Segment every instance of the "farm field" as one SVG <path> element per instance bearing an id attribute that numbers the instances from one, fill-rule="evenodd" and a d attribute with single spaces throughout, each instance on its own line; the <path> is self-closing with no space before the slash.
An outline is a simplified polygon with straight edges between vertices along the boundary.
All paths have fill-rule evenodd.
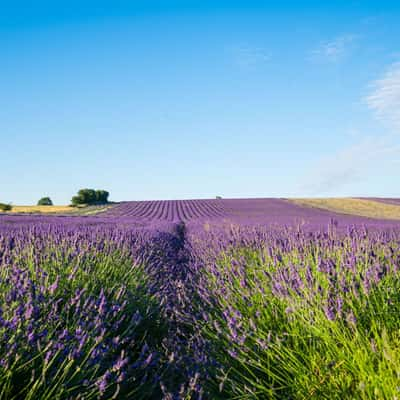
<path id="1" fill-rule="evenodd" d="M 72 212 L 73 208 L 69 206 L 30 206 L 21 205 L 17 206 L 13 206 L 12 210 L 8 211 L 11 213 L 61 213 Z"/>
<path id="2" fill-rule="evenodd" d="M 81 216 L 98 215 L 104 217 L 123 218 L 144 223 L 148 222 L 207 221 L 233 221 L 241 223 L 273 223 L 315 221 L 333 218 L 347 222 L 354 221 L 367 222 L 366 218 L 374 220 L 400 220 L 400 199 L 367 198 L 293 199 L 260 198 L 258 199 L 237 199 L 173 200 L 138 201 L 114 203 L 102 205 L 78 207 L 64 206 L 14 206 L 7 214 L 53 215 L 62 216 Z"/>
<path id="3" fill-rule="evenodd" d="M 397 396 L 400 359 L 400 323 L 397 316 L 400 311 L 400 221 L 343 214 L 282 199 L 203 200 L 123 202 L 95 215 L 0 215 L 0 399 L 293 399 L 391 399 Z"/>
<path id="4" fill-rule="evenodd" d="M 366 200 L 370 200 L 378 202 L 383 202 L 381 203 L 389 204 L 400 205 L 400 199 L 398 198 L 362 198 L 360 199 Z"/>
<path id="5" fill-rule="evenodd" d="M 54 206 L 38 206 L 14 205 L 11 210 L 6 213 L 15 214 L 79 214 L 88 215 L 106 211 L 110 207 L 109 205 L 77 207 L 72 207 L 68 205 Z"/>
<path id="6" fill-rule="evenodd" d="M 30 1 L 3 1 L 0 14 L 0 89 L 0 400 L 400 400 L 400 140 L 400 22 L 400 1 L 287 1 Z"/>
<path id="7" fill-rule="evenodd" d="M 295 204 L 323 209 L 339 213 L 362 216 L 365 217 L 385 219 L 393 219 L 400 220 L 400 199 L 354 198 L 328 198 L 326 199 L 294 199 L 292 200 Z"/>
<path id="8" fill-rule="evenodd" d="M 400 200 L 389 199 L 387 204 L 384 198 L 379 201 L 372 199 L 353 199 L 349 198 L 337 199 L 283 199 L 261 198 L 254 199 L 181 200 L 122 202 L 109 209 L 102 215 L 116 217 L 133 218 L 139 221 L 203 221 L 207 220 L 220 221 L 233 221 L 245 224 L 274 223 L 289 223 L 305 221 L 314 222 L 322 221 L 332 217 L 345 222 L 357 221 L 366 223 L 366 218 L 395 220 L 400 219 Z"/>

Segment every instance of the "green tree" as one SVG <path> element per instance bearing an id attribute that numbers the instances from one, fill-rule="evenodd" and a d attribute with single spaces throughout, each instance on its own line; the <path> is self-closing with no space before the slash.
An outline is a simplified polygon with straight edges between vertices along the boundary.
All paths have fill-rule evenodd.
<path id="1" fill-rule="evenodd" d="M 42 206 L 52 206 L 53 204 L 52 199 L 51 201 L 50 197 L 45 197 L 41 198 L 38 202 L 37 205 Z"/>
<path id="2" fill-rule="evenodd" d="M 109 192 L 103 190 L 99 190 L 89 189 L 85 188 L 78 191 L 78 194 L 75 196 L 73 196 L 71 201 L 73 205 L 77 206 L 78 205 L 102 204 L 109 202 L 108 201 Z"/>
<path id="3" fill-rule="evenodd" d="M 96 202 L 96 191 L 93 189 L 81 189 L 80 191 L 79 189 L 78 196 L 84 199 L 84 203 L 89 204 Z"/>
<path id="4" fill-rule="evenodd" d="M 0 203 L 0 211 L 10 211 L 12 210 L 12 206 L 10 204 Z"/>
<path id="5" fill-rule="evenodd" d="M 96 190 L 96 202 L 101 203 L 106 203 L 108 202 L 109 192 L 108 192 L 104 190 Z"/>

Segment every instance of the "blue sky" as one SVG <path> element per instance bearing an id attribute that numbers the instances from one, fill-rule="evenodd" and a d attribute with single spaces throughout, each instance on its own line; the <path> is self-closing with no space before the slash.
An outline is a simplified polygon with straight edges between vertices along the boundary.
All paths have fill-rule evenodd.
<path id="1" fill-rule="evenodd" d="M 262 1 L 199 2 L 179 1 L 73 1 L 68 2 L 20 1 L 0 4 L 0 201 L 21 204 L 35 203 L 41 196 L 48 195 L 58 204 L 67 203 L 75 192 L 82 187 L 104 188 L 110 191 L 113 200 L 233 197 L 361 196 L 400 196 L 400 7 L 396 2 L 340 1 L 327 5 L 320 1 L 283 1 L 273 7 Z"/>

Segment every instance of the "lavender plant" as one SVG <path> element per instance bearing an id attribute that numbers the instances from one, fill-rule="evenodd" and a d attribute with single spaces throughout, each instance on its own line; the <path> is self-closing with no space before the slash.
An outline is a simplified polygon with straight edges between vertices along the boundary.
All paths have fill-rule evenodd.
<path id="1" fill-rule="evenodd" d="M 86 229 L 70 230 L 59 227 L 39 228 L 33 227 L 0 238 L 0 399 L 49 399 L 96 398 L 145 397 L 156 383 L 157 372 L 154 368 L 157 358 L 156 354 L 162 338 L 162 323 L 159 319 L 157 305 L 146 289 L 146 281 L 142 266 L 133 262 L 131 244 L 138 239 L 125 232 Z"/>
<path id="2" fill-rule="evenodd" d="M 210 343 L 217 363 L 213 376 L 212 398 L 233 398 L 262 399 L 266 398 L 329 399 L 355 398 L 359 399 L 396 398 L 398 393 L 400 326 L 398 318 L 400 307 L 398 268 L 400 259 L 400 233 L 368 232 L 358 228 L 346 234 L 328 233 L 281 232 L 259 240 L 260 236 L 247 232 L 247 245 L 243 246 L 243 236 L 235 243 L 228 243 L 224 252 L 220 253 L 207 266 L 206 290 L 203 297 L 209 311 L 199 326 Z"/>
<path id="3" fill-rule="evenodd" d="M 400 229 L 394 222 L 342 219 L 330 222 L 325 214 L 318 213 L 300 226 L 289 217 L 292 207 L 281 221 L 276 214 L 268 223 L 254 225 L 253 220 L 227 220 L 229 201 L 223 202 L 224 212 L 219 220 L 211 204 L 193 201 L 186 203 L 125 204 L 101 216 L 79 217 L 0 216 L 0 399 L 160 399 L 171 400 L 228 399 L 344 399 L 382 399 L 398 397 L 400 284 Z M 171 217 L 185 215 L 189 223 L 167 221 Z M 277 211 L 285 203 L 272 201 Z M 205 220 L 208 211 L 214 219 Z"/>

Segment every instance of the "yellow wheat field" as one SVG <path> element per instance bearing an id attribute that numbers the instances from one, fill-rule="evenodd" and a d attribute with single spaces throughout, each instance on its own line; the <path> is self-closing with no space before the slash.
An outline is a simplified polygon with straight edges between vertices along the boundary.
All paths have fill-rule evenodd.
<path id="1" fill-rule="evenodd" d="M 33 206 L 20 205 L 16 206 L 12 206 L 12 210 L 6 213 L 12 213 L 19 214 L 17 213 L 36 214 L 66 214 L 70 213 L 82 215 L 92 215 L 103 212 L 110 208 L 110 205 L 100 206 L 93 206 L 73 207 L 68 205 L 54 206 Z"/>
<path id="2" fill-rule="evenodd" d="M 313 207 L 345 214 L 348 214 L 381 219 L 400 219 L 400 206 L 392 204 L 387 204 L 376 201 L 364 199 L 348 198 L 303 198 L 301 199 L 291 199 L 291 201 L 299 205 Z"/>
<path id="3" fill-rule="evenodd" d="M 16 213 L 65 213 L 72 212 L 76 211 L 76 208 L 71 207 L 67 205 L 57 206 L 29 206 L 21 205 L 19 206 L 12 206 L 12 210 L 9 212 Z"/>

